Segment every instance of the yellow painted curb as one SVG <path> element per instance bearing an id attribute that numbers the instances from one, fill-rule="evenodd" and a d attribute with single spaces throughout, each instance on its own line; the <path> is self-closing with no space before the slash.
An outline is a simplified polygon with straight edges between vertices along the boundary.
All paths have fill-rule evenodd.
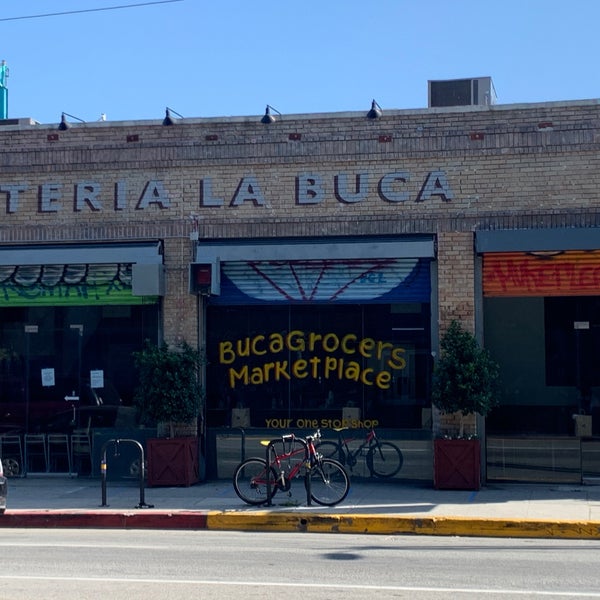
<path id="1" fill-rule="evenodd" d="M 351 514 L 335 515 L 261 511 L 251 512 L 220 512 L 214 511 L 207 514 L 207 529 L 220 530 L 237 530 L 330 533 L 410 534 L 450 536 L 511 537 L 575 539 L 600 539 L 600 521 L 559 521 L 512 519 L 496 519 L 457 517 L 430 517 L 378 516 L 363 514 Z"/>

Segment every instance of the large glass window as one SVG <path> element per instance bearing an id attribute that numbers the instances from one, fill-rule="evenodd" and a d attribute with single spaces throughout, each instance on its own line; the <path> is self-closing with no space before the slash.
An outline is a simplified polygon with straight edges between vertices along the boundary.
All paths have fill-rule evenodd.
<path id="1" fill-rule="evenodd" d="M 548 385 L 565 386 L 575 386 L 585 394 L 589 392 L 589 388 L 600 385 L 600 370 L 598 366 L 598 357 L 600 353 L 600 297 L 553 297 L 545 299 L 546 351 L 546 379 Z"/>
<path id="2" fill-rule="evenodd" d="M 230 424 L 232 409 L 248 409 L 252 427 L 306 427 L 330 425 L 342 418 L 343 409 L 355 409 L 346 414 L 358 416 L 362 420 L 377 421 L 378 426 L 416 428 L 422 427 L 422 409 L 428 407 L 431 360 L 430 343 L 430 305 L 422 303 L 361 305 L 262 306 L 209 307 L 207 317 L 207 402 L 209 427 Z"/>
<path id="3" fill-rule="evenodd" d="M 5 308 L 0 311 L 0 405 L 2 430 L 15 429 L 34 431 L 54 431 L 72 426 L 73 414 L 77 425 L 90 418 L 98 425 L 110 425 L 105 419 L 114 420 L 115 412 L 102 407 L 132 404 L 136 379 L 131 352 L 141 349 L 145 339 L 158 340 L 158 304 L 150 305 L 114 305 L 95 307 L 35 307 Z M 98 379 L 91 380 L 92 371 Z"/>
<path id="4" fill-rule="evenodd" d="M 595 430 L 600 422 L 600 370 L 596 362 L 600 351 L 600 299 L 596 297 L 558 296 L 550 297 L 484 298 L 484 332 L 485 346 L 500 363 L 502 382 L 499 392 L 501 404 L 491 412 L 487 420 L 487 431 L 496 434 L 573 434 L 574 428 L 573 414 L 581 412 L 594 415 Z"/>

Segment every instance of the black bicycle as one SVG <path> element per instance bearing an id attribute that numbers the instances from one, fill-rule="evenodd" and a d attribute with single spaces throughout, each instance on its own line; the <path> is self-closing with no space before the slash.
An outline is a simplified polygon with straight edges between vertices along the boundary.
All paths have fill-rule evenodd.
<path id="1" fill-rule="evenodd" d="M 316 446 L 319 453 L 326 457 L 335 459 L 352 471 L 359 458 L 364 455 L 371 477 L 388 478 L 397 474 L 403 466 L 403 456 L 401 450 L 393 443 L 379 440 L 373 427 L 368 430 L 364 439 L 355 437 L 343 437 L 342 432 L 348 428 L 334 429 L 338 436 L 338 441 L 320 441 Z M 349 445 L 359 439 L 363 439 L 359 446 L 351 449 Z"/>

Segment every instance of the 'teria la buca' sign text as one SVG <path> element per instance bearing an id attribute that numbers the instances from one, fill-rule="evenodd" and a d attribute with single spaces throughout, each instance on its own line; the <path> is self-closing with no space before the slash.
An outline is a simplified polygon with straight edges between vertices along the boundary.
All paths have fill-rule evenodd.
<path id="1" fill-rule="evenodd" d="M 0 194 L 4 194 L 6 199 L 6 214 L 19 213 L 26 204 L 37 201 L 37 213 L 56 213 L 71 208 L 74 212 L 111 210 L 119 211 L 131 208 L 143 210 L 153 206 L 162 209 L 170 209 L 174 197 L 180 199 L 169 184 L 162 180 L 149 180 L 140 188 L 133 188 L 128 181 L 122 180 L 107 185 L 91 180 L 76 182 L 73 186 L 57 182 L 48 182 L 37 185 L 30 185 L 26 183 L 0 183 Z M 433 171 L 414 179 L 407 171 L 395 171 L 377 177 L 367 172 L 353 173 L 342 173 L 326 176 L 316 173 L 300 172 L 295 178 L 295 189 L 289 192 L 297 206 L 317 205 L 332 198 L 343 204 L 356 204 L 374 197 L 389 203 L 422 202 L 436 198 L 450 202 L 454 196 L 444 171 Z M 272 207 L 271 200 L 264 191 L 264 183 L 256 175 L 247 175 L 219 187 L 211 176 L 198 180 L 197 196 L 192 201 L 192 208 L 205 208 L 229 206 Z M 214 190 L 229 188 L 228 194 Z M 281 194 L 278 190 L 278 200 Z"/>
<path id="2" fill-rule="evenodd" d="M 260 385 L 265 383 L 305 379 L 350 381 L 385 390 L 391 388 L 392 372 L 406 368 L 405 349 L 388 342 L 380 341 L 367 337 L 361 338 L 355 334 L 318 333 L 293 330 L 286 334 L 276 333 L 265 335 L 261 334 L 236 340 L 224 340 L 219 343 L 219 364 L 227 366 L 229 387 L 233 389 L 241 385 Z"/>

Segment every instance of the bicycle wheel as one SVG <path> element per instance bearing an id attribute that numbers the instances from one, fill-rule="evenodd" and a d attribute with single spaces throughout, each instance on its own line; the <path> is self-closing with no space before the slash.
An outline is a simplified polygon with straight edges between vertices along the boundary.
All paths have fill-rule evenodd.
<path id="1" fill-rule="evenodd" d="M 5 458 L 7 459 L 2 459 L 4 471 L 4 475 L 7 477 L 15 477 L 19 475 L 20 471 L 20 466 L 18 460 L 11 458 Z"/>
<path id="2" fill-rule="evenodd" d="M 317 452 L 321 454 L 325 458 L 331 458 L 339 461 L 343 466 L 345 463 L 345 458 L 344 453 L 341 449 L 339 444 L 329 441 L 324 441 L 314 445 Z"/>
<path id="3" fill-rule="evenodd" d="M 369 449 L 366 458 L 367 465 L 372 476 L 383 478 L 388 478 L 393 476 L 399 472 L 403 464 L 403 456 L 399 448 L 390 442 L 379 442 L 379 441 Z"/>
<path id="4" fill-rule="evenodd" d="M 311 499 L 319 505 L 328 506 L 332 506 L 341 502 L 345 499 L 349 491 L 350 485 L 349 478 L 343 466 L 337 461 L 330 458 L 322 458 L 310 470 L 310 486 Z"/>
<path id="5" fill-rule="evenodd" d="M 233 483 L 234 489 L 239 498 L 248 504 L 253 505 L 259 505 L 267 502 L 268 480 L 267 464 L 265 460 L 258 458 L 249 458 L 238 465 L 235 470 L 233 476 Z M 271 498 L 275 495 L 277 488 L 276 482 L 277 478 L 275 470 L 271 467 L 270 481 L 271 487 Z"/>

